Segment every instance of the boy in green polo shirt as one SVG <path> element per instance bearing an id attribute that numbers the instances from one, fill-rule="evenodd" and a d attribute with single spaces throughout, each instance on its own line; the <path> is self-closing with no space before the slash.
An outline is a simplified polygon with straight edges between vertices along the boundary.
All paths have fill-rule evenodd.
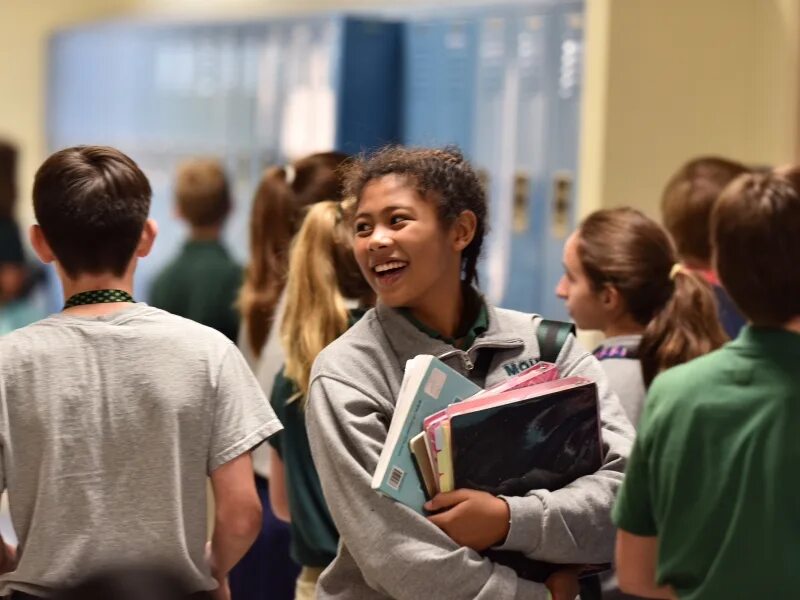
<path id="1" fill-rule="evenodd" d="M 190 226 L 190 236 L 179 254 L 157 277 L 152 287 L 150 301 L 152 305 L 216 329 L 235 342 L 238 334 L 239 316 L 234 306 L 242 279 L 242 269 L 231 257 L 220 241 L 223 226 L 231 208 L 231 200 L 227 178 L 221 164 L 216 159 L 192 159 L 181 164 L 177 172 L 175 192 L 177 214 Z"/>
<path id="2" fill-rule="evenodd" d="M 711 220 L 715 264 L 723 285 L 749 322 L 736 340 L 715 352 L 668 371 L 656 379 L 650 389 L 643 420 L 614 513 L 618 527 L 617 552 L 619 582 L 623 591 L 651 598 L 724 599 L 789 597 L 800 588 L 800 483 L 797 476 L 800 460 L 800 268 L 800 167 L 785 172 L 742 175 L 727 187 L 715 206 Z"/>

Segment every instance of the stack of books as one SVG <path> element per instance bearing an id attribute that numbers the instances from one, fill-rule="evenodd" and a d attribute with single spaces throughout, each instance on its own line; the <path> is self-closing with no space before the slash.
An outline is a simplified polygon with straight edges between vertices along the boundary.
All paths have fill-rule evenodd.
<path id="1" fill-rule="evenodd" d="M 522 496 L 536 489 L 556 490 L 580 477 L 593 473 L 602 466 L 601 429 L 596 385 L 592 380 L 577 376 L 560 378 L 555 364 L 540 362 L 498 386 L 484 390 L 431 355 L 419 355 L 408 362 L 387 438 L 372 480 L 372 488 L 424 515 L 424 503 L 438 493 L 465 488 L 485 491 L 495 495 Z M 536 568 L 534 572 L 544 577 L 553 570 Z"/>

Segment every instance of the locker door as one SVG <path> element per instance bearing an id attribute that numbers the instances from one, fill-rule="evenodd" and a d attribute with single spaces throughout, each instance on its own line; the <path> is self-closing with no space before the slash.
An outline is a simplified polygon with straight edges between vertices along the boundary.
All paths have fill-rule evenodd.
<path id="1" fill-rule="evenodd" d="M 548 146 L 551 150 L 548 171 L 547 233 L 544 254 L 543 303 L 541 311 L 551 318 L 568 318 L 563 302 L 550 293 L 555 287 L 562 273 L 561 258 L 564 242 L 575 226 L 580 108 L 583 62 L 583 18 L 582 5 L 572 5 L 553 13 L 553 33 L 551 44 L 550 79 L 552 110 L 548 118 L 551 128 L 548 134 Z"/>
<path id="2" fill-rule="evenodd" d="M 473 20 L 453 18 L 424 20 L 407 24 L 405 35 L 405 55 L 406 67 L 405 82 L 404 143 L 413 146 L 438 147 L 455 144 L 468 156 L 473 155 L 475 92 L 477 65 L 477 23 Z"/>
<path id="3" fill-rule="evenodd" d="M 404 85 L 403 143 L 410 146 L 436 146 L 442 143 L 441 138 L 437 129 L 441 121 L 439 116 L 442 112 L 440 108 L 443 99 L 437 75 L 442 71 L 443 55 L 437 51 L 438 27 L 433 21 L 410 22 L 404 26 L 404 60 L 405 64 Z"/>
<path id="4" fill-rule="evenodd" d="M 51 131 L 50 140 L 52 150 L 79 144 L 99 144 L 108 143 L 109 99 L 110 90 L 106 83 L 113 69 L 107 49 L 114 40 L 101 28 L 86 28 L 57 34 L 51 39 L 50 52 L 49 127 Z"/>
<path id="5" fill-rule="evenodd" d="M 489 204 L 489 233 L 484 243 L 484 256 L 480 275 L 482 288 L 491 302 L 500 303 L 504 297 L 510 273 L 510 257 L 512 214 L 512 188 L 516 132 L 517 90 L 516 62 L 510 51 L 509 40 L 514 27 L 514 19 L 510 16 L 491 16 L 480 19 L 474 148 L 474 164 L 485 179 Z"/>
<path id="6" fill-rule="evenodd" d="M 282 121 L 282 105 L 281 98 L 285 81 L 285 65 L 284 52 L 286 37 L 283 27 L 273 24 L 265 25 L 263 37 L 260 38 L 258 50 L 255 108 L 253 128 L 255 147 L 253 169 L 253 181 L 256 186 L 264 167 L 278 163 L 280 155 L 280 125 Z"/>
<path id="7" fill-rule="evenodd" d="M 339 19 L 307 19 L 288 23 L 289 36 L 285 59 L 286 79 L 282 102 L 281 153 L 284 159 L 293 160 L 314 152 L 327 151 L 335 147 L 337 105 L 334 83 L 338 74 L 340 45 L 341 23 Z"/>
<path id="8" fill-rule="evenodd" d="M 510 276 L 503 303 L 507 307 L 528 312 L 541 312 L 543 294 L 542 271 L 544 223 L 545 185 L 548 147 L 545 142 L 547 104 L 545 74 L 545 63 L 547 18 L 542 14 L 530 13 L 522 15 L 517 19 L 513 46 L 516 55 L 518 79 L 517 129 L 512 207 Z"/>
<path id="9" fill-rule="evenodd" d="M 353 18 L 345 18 L 343 24 L 340 60 L 336 85 L 338 100 L 338 110 L 336 126 L 336 149 L 353 154 L 400 141 L 400 111 L 402 80 L 400 48 L 400 24 Z"/>

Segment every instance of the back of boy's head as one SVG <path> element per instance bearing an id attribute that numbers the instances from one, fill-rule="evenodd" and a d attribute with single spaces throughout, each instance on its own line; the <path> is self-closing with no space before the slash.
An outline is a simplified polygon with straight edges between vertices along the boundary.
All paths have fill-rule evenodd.
<path id="1" fill-rule="evenodd" d="M 477 223 L 474 237 L 462 254 L 462 269 L 464 282 L 471 283 L 477 278 L 477 264 L 486 230 L 487 205 L 485 191 L 476 172 L 456 147 L 449 147 L 444 149 L 410 148 L 399 146 L 388 146 L 353 163 L 348 171 L 346 179 L 346 194 L 359 199 L 368 183 L 388 175 L 396 175 L 406 178 L 409 184 L 419 195 L 436 203 L 438 216 L 443 225 L 450 226 L 464 210 L 470 210 L 476 215 Z"/>
<path id="2" fill-rule="evenodd" d="M 208 158 L 194 158 L 180 164 L 177 170 L 175 190 L 175 196 L 178 208 L 182 217 L 193 227 L 217 226 L 223 223 L 231 208 L 231 199 L 228 180 L 222 165 L 219 160 Z"/>
<path id="3" fill-rule="evenodd" d="M 714 203 L 723 189 L 735 178 L 749 170 L 743 164 L 720 157 L 708 156 L 694 159 L 686 163 L 672 176 L 663 192 L 661 206 L 663 222 L 675 242 L 678 253 L 682 260 L 701 266 L 706 266 L 711 262 L 710 227 L 710 217 Z"/>
<path id="4" fill-rule="evenodd" d="M 148 180 L 132 159 L 114 148 L 101 146 L 78 146 L 56 152 L 45 161 L 36 173 L 33 190 L 34 212 L 44 236 L 64 271 L 71 277 L 86 274 L 112 273 L 116 276 L 124 275 L 138 245 L 149 210 L 152 192 Z"/>
<path id="5" fill-rule="evenodd" d="M 800 270 L 797 263 L 800 256 L 800 166 L 780 172 L 754 173 L 741 176 L 725 189 L 714 208 L 712 219 L 712 236 L 715 266 L 723 285 L 743 314 L 756 325 L 781 326 L 793 318 L 800 316 Z"/>

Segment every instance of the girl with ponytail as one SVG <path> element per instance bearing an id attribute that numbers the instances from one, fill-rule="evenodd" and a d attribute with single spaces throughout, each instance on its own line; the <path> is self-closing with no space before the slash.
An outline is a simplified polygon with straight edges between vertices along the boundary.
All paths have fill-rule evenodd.
<path id="1" fill-rule="evenodd" d="M 248 348 L 257 359 L 260 355 L 276 320 L 276 312 L 286 281 L 289 247 L 302 222 L 305 209 L 310 205 L 323 200 L 342 200 L 342 181 L 339 169 L 347 158 L 345 154 L 334 152 L 311 154 L 289 165 L 273 167 L 266 170 L 256 190 L 252 207 L 250 225 L 250 259 L 245 272 L 245 280 L 239 298 L 239 305 L 245 324 L 245 335 Z"/>
<path id="2" fill-rule="evenodd" d="M 256 376 L 265 394 L 269 398 L 276 375 L 284 362 L 278 329 L 284 309 L 289 250 L 293 238 L 302 224 L 307 207 L 321 201 L 339 201 L 342 197 L 342 178 L 339 170 L 348 155 L 336 152 L 325 152 L 310 155 L 285 166 L 271 167 L 264 172 L 254 195 L 250 224 L 250 258 L 245 270 L 244 283 L 239 295 L 238 306 L 242 317 L 238 345 Z M 289 558 L 289 528 L 275 517 L 269 503 L 269 455 L 265 444 L 253 450 L 253 463 L 258 491 L 262 501 L 264 515 L 261 535 L 232 572 L 230 582 L 233 600 L 261 600 L 268 589 L 272 600 L 288 600 L 294 597 L 297 567 Z"/>
<path id="3" fill-rule="evenodd" d="M 628 208 L 598 210 L 586 218 L 566 242 L 563 258 L 565 272 L 556 289 L 578 327 L 602 331 L 607 338 L 594 352 L 607 373 L 611 387 L 617 392 L 632 423 L 637 424 L 647 388 L 659 372 L 710 352 L 728 340 L 718 320 L 715 297 L 710 287 L 702 278 L 679 263 L 674 246 L 663 228 L 637 210 Z"/>
<path id="4" fill-rule="evenodd" d="M 286 361 L 273 386 L 271 403 L 286 429 L 272 438 L 270 499 L 277 517 L 291 522 L 292 537 L 291 552 L 295 561 L 303 567 L 297 584 L 296 599 L 314 598 L 318 575 L 335 557 L 339 536 L 326 505 L 311 455 L 305 424 L 305 405 L 311 366 L 319 353 L 357 321 L 374 302 L 374 294 L 362 275 L 353 255 L 351 230 L 345 216 L 350 202 L 319 202 L 310 208 L 292 246 L 286 289 L 286 310 L 280 329 Z"/>

